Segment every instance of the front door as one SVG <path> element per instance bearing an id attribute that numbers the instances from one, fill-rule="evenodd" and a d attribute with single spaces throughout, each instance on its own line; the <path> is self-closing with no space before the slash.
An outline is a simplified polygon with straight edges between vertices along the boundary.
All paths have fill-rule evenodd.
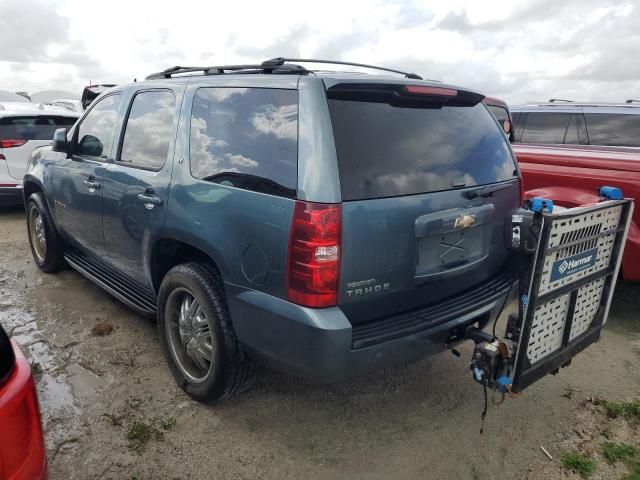
<path id="1" fill-rule="evenodd" d="M 106 247 L 106 259 L 116 268 L 141 284 L 149 287 L 149 282 L 145 273 L 145 259 L 152 244 L 163 228 L 172 169 L 172 155 L 181 95 L 179 90 L 175 91 L 173 86 L 137 92 L 132 99 L 128 117 L 124 125 L 120 150 L 113 164 L 109 165 L 105 173 L 103 200 L 103 228 Z"/>
<path id="2" fill-rule="evenodd" d="M 114 94 L 103 98 L 93 106 L 73 131 L 70 152 L 67 157 L 56 161 L 53 179 L 54 206 L 57 223 L 68 239 L 93 253 L 100 255 L 103 249 L 102 214 L 103 182 L 106 168 L 113 152 L 113 142 L 118 121 L 118 115 L 122 95 Z"/>

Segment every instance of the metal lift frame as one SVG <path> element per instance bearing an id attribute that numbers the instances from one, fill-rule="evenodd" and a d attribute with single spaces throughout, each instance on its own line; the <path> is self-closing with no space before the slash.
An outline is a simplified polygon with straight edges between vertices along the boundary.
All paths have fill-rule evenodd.
<path id="1" fill-rule="evenodd" d="M 512 378 L 511 392 L 517 393 L 546 375 L 570 363 L 572 357 L 599 339 L 602 327 L 607 319 L 620 267 L 634 206 L 630 199 L 604 201 L 593 205 L 572 208 L 555 213 L 543 213 L 538 245 L 534 257 L 528 285 L 521 280 L 519 310 L 519 318 L 522 319 Z M 595 221 L 606 218 L 598 228 Z M 593 260 L 586 261 L 591 251 L 594 256 Z M 572 262 L 579 262 L 576 268 L 571 268 Z"/>

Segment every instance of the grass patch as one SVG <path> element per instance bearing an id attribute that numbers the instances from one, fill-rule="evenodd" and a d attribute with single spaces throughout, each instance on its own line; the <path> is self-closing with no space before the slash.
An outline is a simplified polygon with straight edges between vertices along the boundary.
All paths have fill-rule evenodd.
<path id="1" fill-rule="evenodd" d="M 640 400 L 637 400 L 629 402 L 612 402 L 604 400 L 600 400 L 596 403 L 603 407 L 608 417 L 613 418 L 621 417 L 630 420 L 640 421 Z"/>
<path id="2" fill-rule="evenodd" d="M 603 454 L 609 464 L 613 464 L 619 461 L 628 461 L 634 459 L 640 454 L 640 450 L 636 447 L 625 443 L 617 444 L 610 442 L 608 442 L 603 445 Z"/>
<path id="3" fill-rule="evenodd" d="M 136 451 L 142 451 L 146 446 L 149 441 L 153 439 L 158 440 L 162 440 L 164 436 L 163 431 L 168 431 L 176 425 L 176 420 L 173 416 L 166 419 L 157 418 L 148 422 L 142 421 L 135 421 L 128 426 L 126 437 L 129 441 L 129 449 Z"/>
<path id="4" fill-rule="evenodd" d="M 92 328 L 91 333 L 92 336 L 97 336 L 101 337 L 103 336 L 110 335 L 115 329 L 111 323 L 102 321 L 97 324 Z"/>
<path id="5" fill-rule="evenodd" d="M 608 442 L 603 445 L 603 453 L 609 464 L 614 464 L 621 461 L 629 468 L 630 473 L 623 478 L 623 480 L 640 480 L 640 448 L 624 443 L 617 444 Z"/>
<path id="6" fill-rule="evenodd" d="M 584 478 L 586 478 L 594 472 L 596 468 L 596 461 L 589 456 L 576 452 L 571 452 L 569 453 L 565 453 L 561 458 L 562 463 L 565 468 L 579 474 Z"/>

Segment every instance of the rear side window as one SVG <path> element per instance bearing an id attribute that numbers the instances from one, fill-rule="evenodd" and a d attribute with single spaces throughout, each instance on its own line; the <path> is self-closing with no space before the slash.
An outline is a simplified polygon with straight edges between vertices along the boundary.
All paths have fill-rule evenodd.
<path id="1" fill-rule="evenodd" d="M 585 113 L 585 117 L 590 144 L 595 145 L 640 147 L 640 115 L 632 114 L 611 114 Z"/>
<path id="2" fill-rule="evenodd" d="M 517 175 L 515 165 L 505 138 L 492 115 L 482 103 L 471 106 L 444 106 L 437 108 L 412 108 L 380 103 L 329 98 L 329 106 L 337 152 L 343 200 L 368 199 L 440 191 L 455 188 L 499 182 L 513 178 Z"/>
<path id="3" fill-rule="evenodd" d="M 147 169 L 158 170 L 164 165 L 168 155 L 171 138 L 173 134 L 173 127 L 175 112 L 175 97 L 172 91 L 161 90 L 157 91 L 146 91 L 139 93 L 134 97 L 127 120 L 119 162 Z"/>
<path id="4" fill-rule="evenodd" d="M 22 116 L 18 117 L 8 117 L 0 118 L 0 138 L 4 138 L 34 140 L 52 140 L 53 134 L 57 128 L 70 127 L 75 123 L 76 118 L 65 117 L 61 116 Z"/>
<path id="5" fill-rule="evenodd" d="M 297 91 L 291 90 L 251 88 L 201 88 L 196 93 L 193 101 L 190 138 L 190 161 L 192 175 L 196 178 L 216 183 L 269 194 L 295 198 L 297 182 L 297 154 L 298 100 Z"/>
<path id="6" fill-rule="evenodd" d="M 118 119 L 118 115 L 121 99 L 121 95 L 110 95 L 103 98 L 92 108 L 79 125 L 77 129 L 77 141 L 73 148 L 73 153 L 79 155 L 94 157 L 98 159 L 105 160 L 111 155 L 111 151 Z"/>
<path id="7" fill-rule="evenodd" d="M 524 143 L 533 143 L 562 144 L 564 140 L 572 113 L 534 112 L 529 112 L 526 118 L 526 120 L 520 141 Z"/>

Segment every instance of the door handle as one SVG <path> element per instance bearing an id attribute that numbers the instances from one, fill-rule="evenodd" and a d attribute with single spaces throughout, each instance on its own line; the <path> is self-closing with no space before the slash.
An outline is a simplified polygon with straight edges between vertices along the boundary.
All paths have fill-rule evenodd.
<path id="1" fill-rule="evenodd" d="M 100 188 L 100 184 L 99 183 L 92 180 L 84 180 L 83 183 L 91 192 Z"/>
<path id="2" fill-rule="evenodd" d="M 151 210 L 156 206 L 162 206 L 162 199 L 154 194 L 152 193 L 142 193 L 138 195 L 138 199 L 142 201 L 147 209 Z"/>

